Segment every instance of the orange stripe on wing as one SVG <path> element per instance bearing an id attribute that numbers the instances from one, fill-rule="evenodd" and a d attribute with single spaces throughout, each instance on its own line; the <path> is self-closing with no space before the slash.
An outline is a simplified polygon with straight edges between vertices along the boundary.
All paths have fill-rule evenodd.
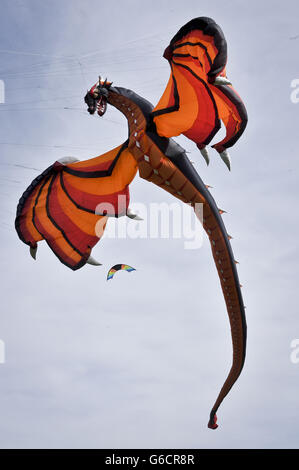
<path id="1" fill-rule="evenodd" d="M 106 204 L 107 215 L 120 215 L 125 213 L 129 203 L 129 187 L 127 186 L 121 191 L 116 192 L 111 194 L 101 195 L 93 195 L 79 190 L 70 185 L 64 178 L 63 172 L 61 173 L 60 178 L 62 188 L 69 200 L 71 200 L 75 207 L 84 211 L 94 214 L 96 209 L 99 204 Z M 113 211 L 110 211 L 110 206 L 113 206 Z"/>
<path id="2" fill-rule="evenodd" d="M 73 164 L 68 164 L 67 167 L 74 169 L 87 170 L 85 169 L 89 167 L 93 167 L 96 169 L 95 170 L 103 164 L 103 163 L 106 164 L 110 162 L 112 163 L 118 152 L 121 149 L 122 145 L 121 145 L 116 148 L 103 154 L 90 159 L 79 162 L 71 163 Z"/>
<path id="3" fill-rule="evenodd" d="M 133 179 L 137 171 L 137 165 L 136 161 L 128 150 L 126 148 L 120 156 L 118 161 L 110 176 L 94 178 L 82 178 L 70 174 L 64 173 L 64 180 L 70 185 L 80 191 L 90 194 L 102 196 L 117 192 L 123 190 Z"/>
<path id="4" fill-rule="evenodd" d="M 188 103 L 188 110 L 192 104 L 195 109 L 195 101 L 196 99 L 197 107 L 197 113 L 194 117 L 192 124 L 187 130 L 183 132 L 185 136 L 197 143 L 208 143 L 208 142 L 219 128 L 220 123 L 219 122 L 217 108 L 212 94 L 206 82 L 199 76 L 197 76 L 192 68 L 192 59 L 189 66 L 185 64 L 179 65 L 181 73 L 189 83 L 190 87 L 195 92 L 195 100 L 192 103 L 186 96 L 181 101 Z"/>
<path id="5" fill-rule="evenodd" d="M 93 247 L 99 239 L 95 235 L 95 225 L 98 218 L 95 216 L 79 210 L 72 205 L 69 200 L 65 199 L 63 194 L 60 188 L 58 176 L 56 176 L 50 188 L 51 191 L 49 195 L 48 206 L 48 213 L 52 218 L 63 233 L 67 235 L 68 240 L 71 245 L 83 255 L 89 252 L 88 248 Z"/>
<path id="6" fill-rule="evenodd" d="M 176 79 L 179 97 L 179 102 L 180 106 L 178 111 L 174 111 L 169 113 L 154 116 L 154 121 L 156 125 L 158 134 L 165 137 L 172 137 L 181 134 L 189 129 L 193 124 L 196 118 L 198 111 L 198 102 L 195 90 L 190 84 L 189 80 L 183 75 L 182 71 L 179 67 L 173 66 L 173 74 Z M 154 111 L 158 110 L 158 106 L 157 106 Z"/>
<path id="7" fill-rule="evenodd" d="M 65 238 L 62 233 L 51 221 L 47 213 L 47 200 L 50 183 L 53 177 L 48 181 L 46 182 L 36 199 L 36 203 L 33 212 L 33 220 L 36 228 L 47 242 L 51 248 L 63 263 L 71 267 L 76 266 L 82 260 L 82 256 L 76 251 L 73 248 Z"/>
<path id="8" fill-rule="evenodd" d="M 40 234 L 36 229 L 32 223 L 33 209 L 35 202 L 36 197 L 40 189 L 42 183 L 40 183 L 34 190 L 27 199 L 22 209 L 22 211 L 18 219 L 18 226 L 24 239 L 26 243 L 30 243 L 33 247 L 38 241 L 42 240 L 42 236 Z"/>

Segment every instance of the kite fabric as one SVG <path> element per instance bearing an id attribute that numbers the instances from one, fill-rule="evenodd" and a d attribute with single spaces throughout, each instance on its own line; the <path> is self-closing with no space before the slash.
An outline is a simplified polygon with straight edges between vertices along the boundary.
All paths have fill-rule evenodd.
<path id="1" fill-rule="evenodd" d="M 35 179 L 23 195 L 18 205 L 15 226 L 21 240 L 33 249 L 37 249 L 37 242 L 44 239 L 62 263 L 74 270 L 79 269 L 88 261 L 92 249 L 100 238 L 101 230 L 95 231 L 95 227 L 105 229 L 108 217 L 125 215 L 129 204 L 129 184 L 133 179 L 137 170 L 137 164 L 127 148 L 127 141 L 124 144 L 105 154 L 86 161 L 67 164 L 56 162 Z"/>
<path id="2" fill-rule="evenodd" d="M 100 156 L 81 162 L 57 161 L 35 179 L 20 199 L 17 210 L 16 229 L 21 240 L 29 246 L 31 255 L 35 258 L 38 241 L 45 240 L 61 262 L 73 270 L 77 270 L 87 263 L 96 264 L 91 256 L 91 251 L 100 238 L 110 217 L 127 216 L 134 220 L 129 208 L 129 186 L 138 171 L 140 177 L 157 185 L 184 203 L 191 205 L 196 210 L 198 202 L 203 205 L 203 226 L 209 239 L 230 322 L 233 351 L 232 365 L 229 373 L 211 410 L 208 428 L 217 429 L 217 409 L 240 375 L 245 361 L 247 332 L 245 311 L 236 264 L 231 245 L 231 237 L 227 232 L 218 206 L 188 158 L 185 150 L 170 137 L 183 134 L 196 143 L 201 152 L 219 129 L 221 119 L 226 127 L 226 138 L 213 146 L 221 154 L 237 141 L 245 129 L 247 118 L 245 106 L 226 78 L 225 71 L 227 56 L 227 46 L 222 30 L 213 20 L 203 17 L 192 20 L 179 30 L 164 53 L 171 67 L 171 76 L 165 91 L 156 107 L 129 89 L 112 86 L 111 82 L 99 80 L 84 97 L 89 113 L 103 116 L 108 105 L 115 107 L 127 118 L 129 133 L 128 140 L 118 147 Z M 117 267 L 126 265 L 116 265 L 109 271 L 107 279 L 111 279 Z"/>
<path id="3" fill-rule="evenodd" d="M 171 69 L 170 79 L 160 101 L 154 109 L 152 114 L 157 132 L 160 136 L 171 137 L 182 134 L 196 143 L 198 147 L 202 148 L 209 144 L 220 128 L 222 120 L 226 128 L 226 135 L 222 141 L 212 146 L 220 153 L 235 144 L 244 131 L 247 123 L 247 114 L 246 109 L 240 97 L 230 84 L 226 85 L 217 84 L 217 77 L 226 78 L 227 44 L 221 28 L 210 18 L 201 17 L 192 20 L 180 29 L 164 52 L 164 56 L 169 62 Z"/>
<path id="4" fill-rule="evenodd" d="M 111 268 L 110 269 L 107 275 L 107 280 L 109 280 L 113 278 L 115 273 L 118 271 L 123 270 L 129 272 L 135 271 L 136 269 L 128 265 L 124 264 L 119 264 L 115 265 Z"/>

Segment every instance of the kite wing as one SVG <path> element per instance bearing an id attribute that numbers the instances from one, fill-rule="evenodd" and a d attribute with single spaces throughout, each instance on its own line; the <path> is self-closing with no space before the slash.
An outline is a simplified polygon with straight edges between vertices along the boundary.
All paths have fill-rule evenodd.
<path id="1" fill-rule="evenodd" d="M 209 144 L 221 126 L 221 119 L 226 126 L 226 135 L 223 140 L 212 146 L 220 153 L 232 146 L 242 134 L 247 124 L 247 114 L 246 109 L 241 99 L 232 86 L 227 84 L 225 68 L 227 60 L 227 45 L 222 29 L 210 18 L 200 17 L 192 20 L 182 27 L 173 38 L 164 53 L 164 57 L 168 60 L 171 68 L 171 74 L 166 88 L 159 102 L 151 114 L 159 136 L 172 137 L 182 134 L 195 142 L 201 150 Z"/>
<path id="2" fill-rule="evenodd" d="M 24 193 L 18 204 L 15 226 L 20 239 L 29 246 L 34 258 L 38 242 L 44 239 L 62 263 L 74 270 L 78 269 L 88 262 L 91 251 L 100 238 L 105 228 L 108 216 L 117 216 L 125 215 L 129 205 L 129 190 L 128 186 L 136 174 L 137 166 L 136 162 L 127 148 L 127 142 L 122 145 L 98 157 L 84 161 L 68 164 L 56 162 L 35 179 Z"/>
<path id="3" fill-rule="evenodd" d="M 107 276 L 107 280 L 108 280 L 112 279 L 114 275 L 117 271 L 124 270 L 128 272 L 131 272 L 135 270 L 136 269 L 128 265 L 124 264 L 118 264 L 116 265 L 115 265 L 111 268 L 110 269 Z"/>

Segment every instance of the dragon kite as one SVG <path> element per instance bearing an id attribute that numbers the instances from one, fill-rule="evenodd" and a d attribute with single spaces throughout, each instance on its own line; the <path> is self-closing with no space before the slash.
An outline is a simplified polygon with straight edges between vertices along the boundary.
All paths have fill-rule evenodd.
<path id="1" fill-rule="evenodd" d="M 244 131 L 247 123 L 247 114 L 244 104 L 226 76 L 227 44 L 222 30 L 211 18 L 199 17 L 190 21 L 179 30 L 165 50 L 164 55 L 170 66 L 170 77 L 165 90 L 156 107 L 129 89 L 113 86 L 109 81 L 100 79 L 90 90 L 85 97 L 89 113 L 103 116 L 108 104 L 119 110 L 128 120 L 129 137 L 124 143 L 102 155 L 85 161 L 78 161 L 69 158 L 55 162 L 33 181 L 22 196 L 18 204 L 15 225 L 19 238 L 30 247 L 31 254 L 35 259 L 38 241 L 45 240 L 60 261 L 74 271 L 88 263 L 99 264 L 91 255 L 92 249 L 99 240 L 110 216 L 137 218 L 129 209 L 129 186 L 138 171 L 140 177 L 157 185 L 183 202 L 195 207 L 197 203 L 203 204 L 203 226 L 209 238 L 225 301 L 230 322 L 233 350 L 232 367 L 211 411 L 208 428 L 217 429 L 217 411 L 222 401 L 238 378 L 244 365 L 246 346 L 246 323 L 244 307 L 236 265 L 229 237 L 216 203 L 187 156 L 185 150 L 171 138 L 182 134 L 194 141 L 208 165 L 209 157 L 207 147 L 220 128 L 222 120 L 226 129 L 226 135 L 222 141 L 213 146 L 230 170 L 231 163 L 227 149 L 235 144 Z M 99 223 L 102 229 L 101 233 L 94 231 Z"/>

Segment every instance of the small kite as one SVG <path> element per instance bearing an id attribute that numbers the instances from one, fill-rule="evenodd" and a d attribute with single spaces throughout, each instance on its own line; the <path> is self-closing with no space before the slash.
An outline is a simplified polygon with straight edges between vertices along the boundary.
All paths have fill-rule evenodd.
<path id="1" fill-rule="evenodd" d="M 210 412 L 209 428 L 217 429 L 217 411 L 221 403 L 239 377 L 245 361 L 247 330 L 245 312 L 237 268 L 230 241 L 232 237 L 227 232 L 222 217 L 224 211 L 220 210 L 208 189 L 189 160 L 186 151 L 171 138 L 182 134 L 195 143 L 208 165 L 210 159 L 207 147 L 220 128 L 222 120 L 226 129 L 226 137 L 212 146 L 230 170 L 231 164 L 227 149 L 233 146 L 242 135 L 247 124 L 247 112 L 244 104 L 226 76 L 227 44 L 222 30 L 211 18 L 201 17 L 192 20 L 181 28 L 171 41 L 163 54 L 170 64 L 170 79 L 156 107 L 130 89 L 112 86 L 111 82 L 100 78 L 84 98 L 90 114 L 104 115 L 108 104 L 121 112 L 128 121 L 128 139 L 116 148 L 86 161 L 62 160 L 54 163 L 32 182 L 19 201 L 15 225 L 19 238 L 29 246 L 31 254 L 35 259 L 38 241 L 45 240 L 61 262 L 74 271 L 87 264 L 99 264 L 91 256 L 92 249 L 100 239 L 110 217 L 126 216 L 132 219 L 139 220 L 129 209 L 129 186 L 138 171 L 140 177 L 153 183 L 195 209 L 197 204 L 203 204 L 203 226 L 210 241 L 213 258 L 216 266 L 230 322 L 233 352 L 231 369 Z M 108 273 L 108 279 L 119 269 L 127 265 L 116 265 Z M 102 231 L 96 231 L 95 227 L 100 225 Z"/>
<path id="2" fill-rule="evenodd" d="M 107 276 L 107 280 L 109 280 L 113 278 L 115 273 L 118 271 L 123 270 L 128 271 L 126 272 L 131 272 L 136 270 L 136 269 L 128 265 L 124 264 L 117 264 L 110 268 L 110 269 Z"/>

